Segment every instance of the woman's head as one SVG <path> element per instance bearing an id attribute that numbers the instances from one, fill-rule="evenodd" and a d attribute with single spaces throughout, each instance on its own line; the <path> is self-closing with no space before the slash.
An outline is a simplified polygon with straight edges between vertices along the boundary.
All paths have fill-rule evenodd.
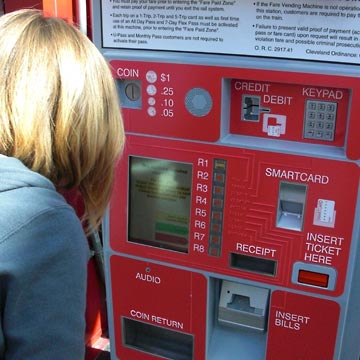
<path id="1" fill-rule="evenodd" d="M 41 12 L 34 10 L 21 10 L 0 17 L 0 153 L 18 158 L 29 168 L 49 178 L 60 189 L 79 189 L 84 200 L 86 211 L 86 217 L 91 227 L 95 227 L 103 215 L 110 197 L 116 161 L 121 153 L 124 141 L 124 131 L 113 78 L 107 63 L 97 49 L 86 36 L 63 20 L 50 17 L 44 17 Z"/>

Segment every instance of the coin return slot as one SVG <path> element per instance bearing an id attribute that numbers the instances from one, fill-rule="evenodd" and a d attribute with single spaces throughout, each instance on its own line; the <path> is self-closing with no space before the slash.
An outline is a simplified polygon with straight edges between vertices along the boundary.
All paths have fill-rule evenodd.
<path id="1" fill-rule="evenodd" d="M 237 269 L 262 274 L 268 275 L 275 276 L 276 273 L 277 261 L 269 259 L 262 258 L 256 257 L 240 254 L 234 253 L 230 253 L 230 266 Z"/>
<path id="2" fill-rule="evenodd" d="M 303 227 L 304 212 L 305 208 L 306 192 L 307 188 L 306 185 L 285 182 L 281 182 L 280 184 L 278 204 L 277 219 L 277 227 L 282 228 L 294 230 L 301 231 Z"/>
<path id="3" fill-rule="evenodd" d="M 219 304 L 218 320 L 220 324 L 237 328 L 249 328 L 254 330 L 265 331 L 266 327 L 268 308 L 269 290 L 267 289 L 223 280 L 222 285 Z"/>
<path id="4" fill-rule="evenodd" d="M 193 360 L 193 336 L 188 334 L 182 333 L 157 326 L 133 320 L 127 318 L 123 318 L 123 327 L 124 331 L 123 341 L 125 346 L 144 352 L 171 360 Z"/>

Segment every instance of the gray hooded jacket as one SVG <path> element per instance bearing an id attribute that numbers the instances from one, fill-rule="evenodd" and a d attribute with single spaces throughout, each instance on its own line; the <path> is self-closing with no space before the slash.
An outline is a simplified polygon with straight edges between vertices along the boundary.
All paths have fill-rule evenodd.
<path id="1" fill-rule="evenodd" d="M 84 356 L 86 274 L 89 250 L 81 225 L 74 211 L 56 191 L 53 184 L 46 178 L 28 169 L 17 159 L 0 156 L 0 360 L 83 360 Z"/>

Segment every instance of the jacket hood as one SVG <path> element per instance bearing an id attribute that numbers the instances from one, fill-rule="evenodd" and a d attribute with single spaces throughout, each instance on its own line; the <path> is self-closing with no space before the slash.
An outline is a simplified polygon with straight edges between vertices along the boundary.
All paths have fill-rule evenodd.
<path id="1" fill-rule="evenodd" d="M 17 189 L 25 187 L 38 187 L 50 189 L 55 189 L 55 188 L 52 182 L 43 176 L 35 172 L 28 169 L 22 162 L 15 158 L 0 155 L 0 193 Z"/>

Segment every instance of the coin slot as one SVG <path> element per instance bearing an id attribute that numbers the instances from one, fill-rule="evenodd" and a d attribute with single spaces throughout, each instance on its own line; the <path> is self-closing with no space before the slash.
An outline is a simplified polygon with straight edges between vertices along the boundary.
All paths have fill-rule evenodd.
<path id="1" fill-rule="evenodd" d="M 123 108 L 136 109 L 142 109 L 142 85 L 140 80 L 128 80 L 116 79 L 116 86 L 121 107 Z"/>

